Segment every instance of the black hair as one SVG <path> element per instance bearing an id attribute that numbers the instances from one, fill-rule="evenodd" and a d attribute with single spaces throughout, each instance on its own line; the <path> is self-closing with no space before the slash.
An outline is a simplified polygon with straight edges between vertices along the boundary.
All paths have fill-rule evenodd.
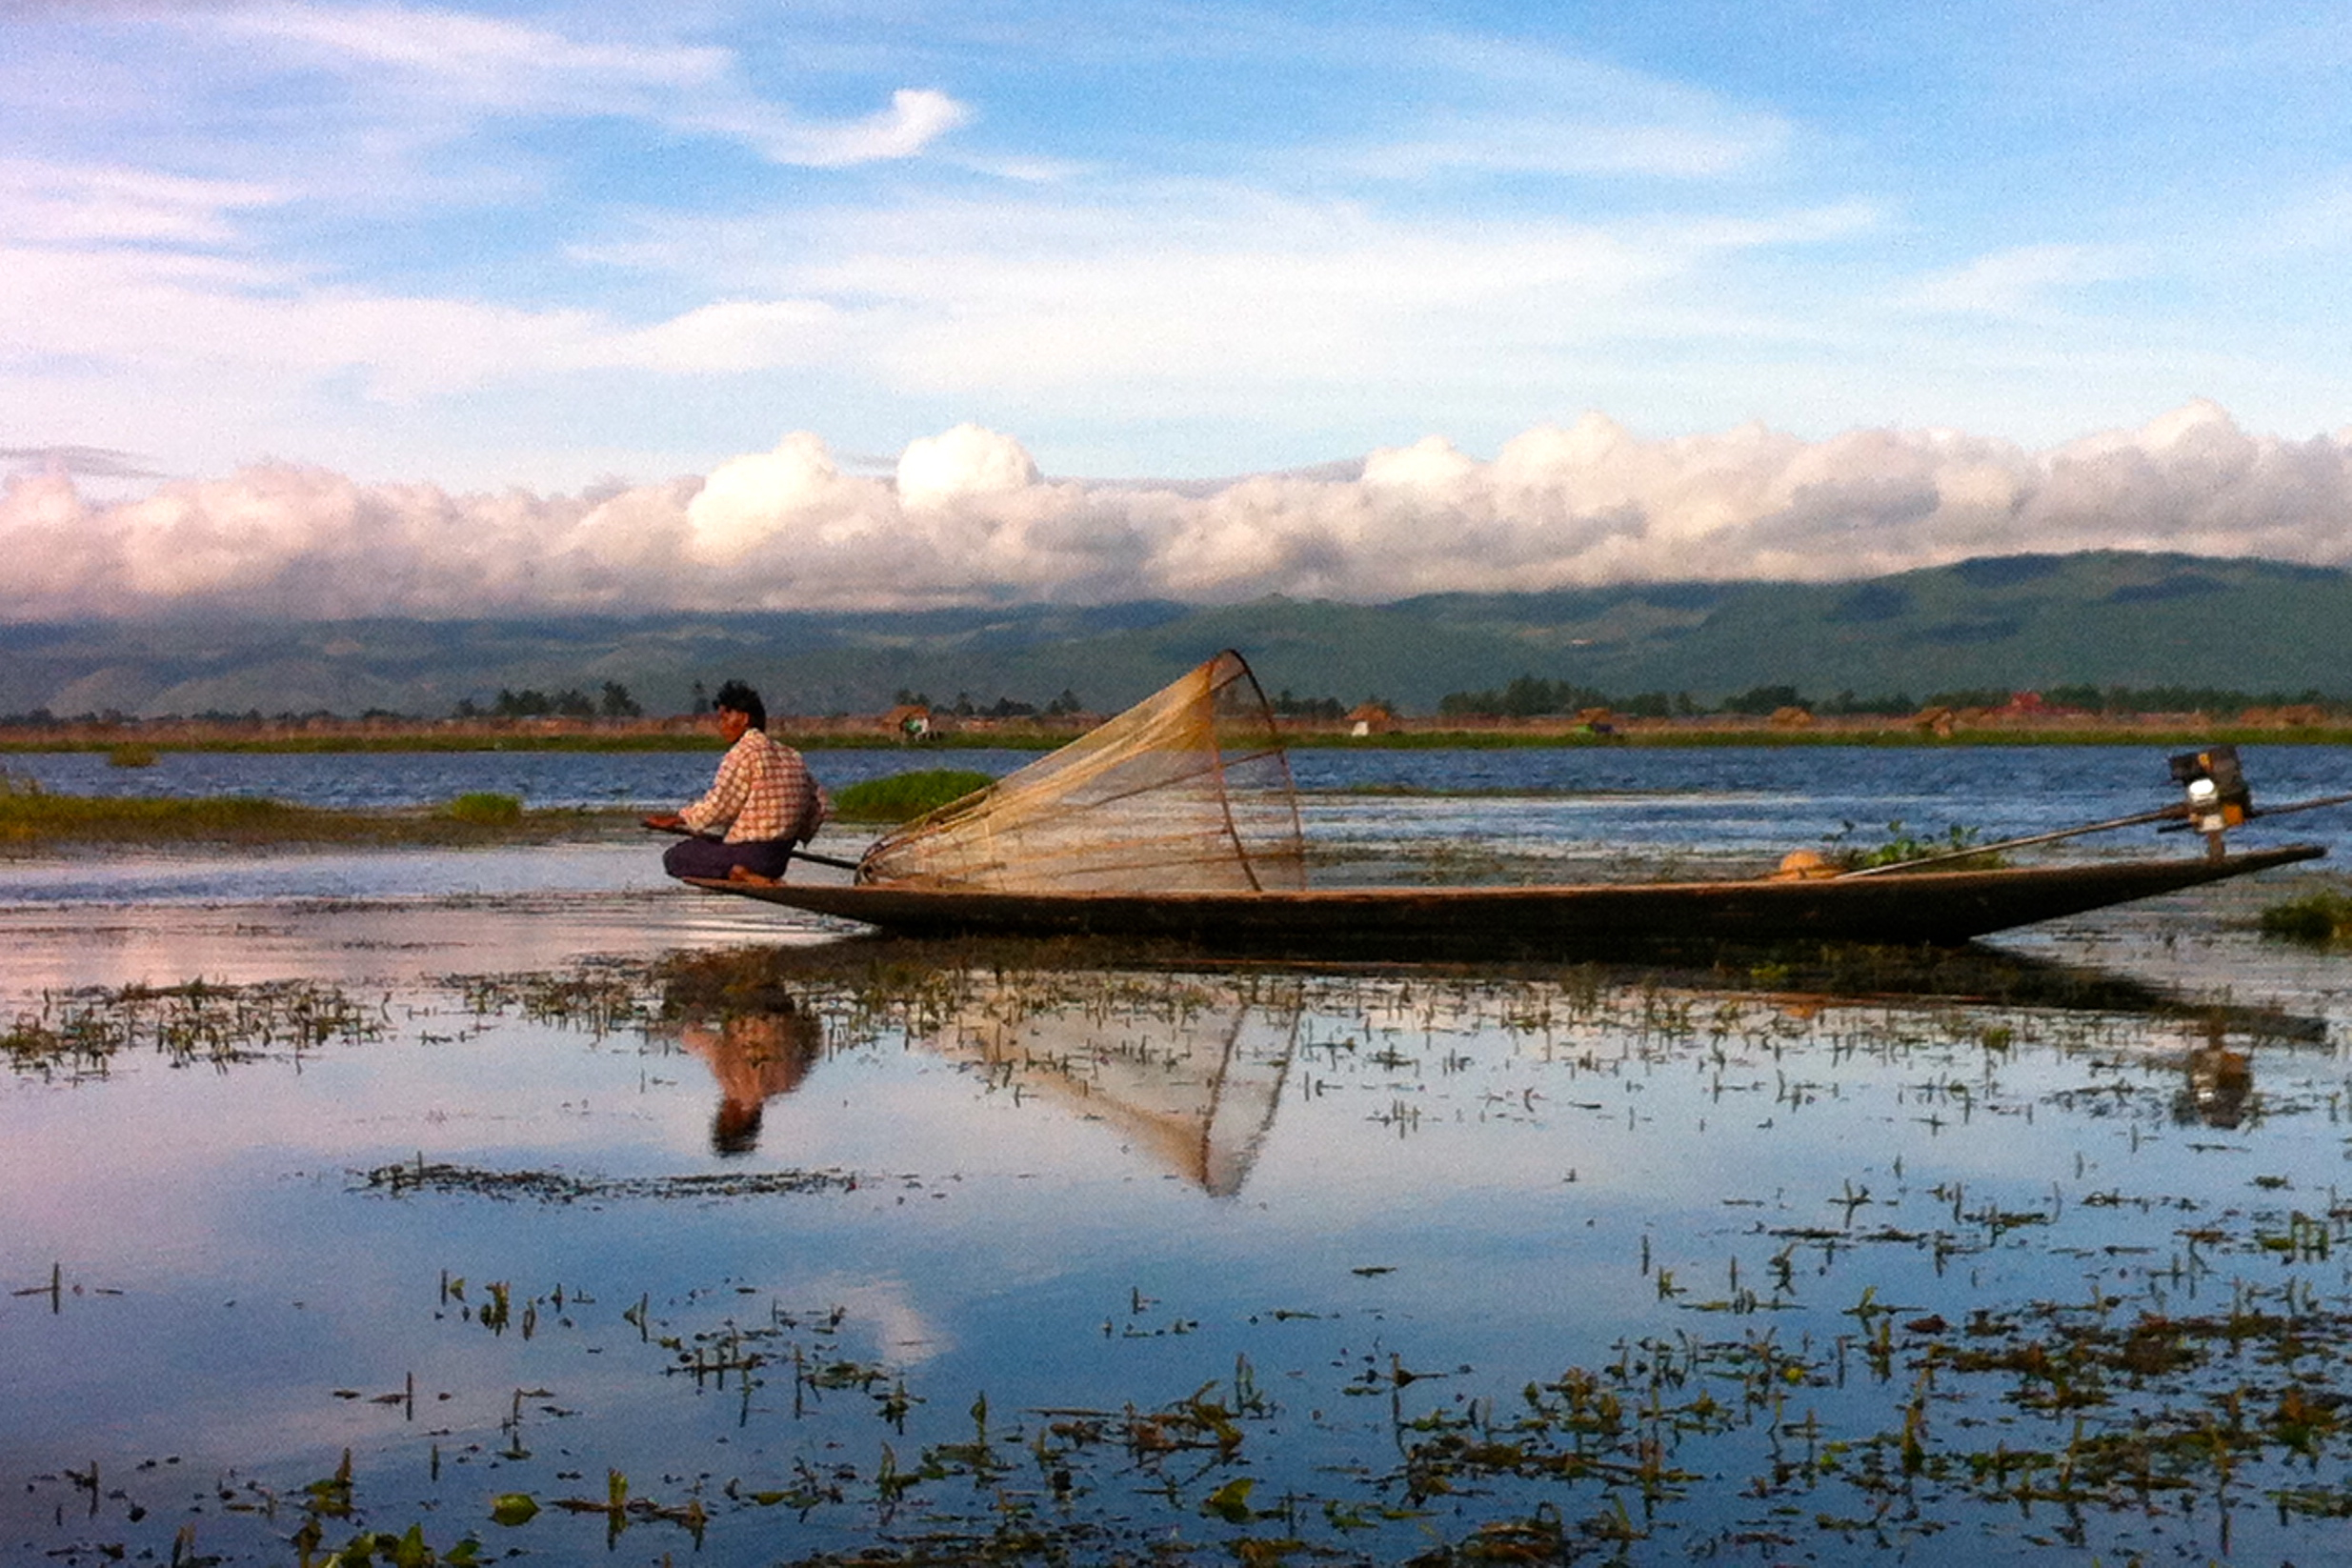
<path id="1" fill-rule="evenodd" d="M 714 1116 L 711 1137 L 713 1152 L 722 1157 L 735 1157 L 755 1152 L 763 1117 L 763 1103 L 756 1099 L 746 1101 L 723 1098 Z"/>
<path id="2" fill-rule="evenodd" d="M 751 728 L 766 730 L 766 714 L 762 699 L 755 690 L 743 681 L 730 680 L 721 685 L 712 700 L 714 707 L 743 713 L 749 716 Z"/>

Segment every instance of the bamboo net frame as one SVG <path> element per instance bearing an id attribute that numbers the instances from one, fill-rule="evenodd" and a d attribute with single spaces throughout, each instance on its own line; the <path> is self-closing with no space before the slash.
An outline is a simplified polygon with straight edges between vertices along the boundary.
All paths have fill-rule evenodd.
<path id="1" fill-rule="evenodd" d="M 900 827 L 868 849 L 858 867 L 858 882 L 1011 892 L 1179 892 L 1296 890 L 1305 886 L 1303 843 L 1292 775 L 1265 696 L 1242 657 L 1230 649 L 1075 741 L 974 794 Z"/>

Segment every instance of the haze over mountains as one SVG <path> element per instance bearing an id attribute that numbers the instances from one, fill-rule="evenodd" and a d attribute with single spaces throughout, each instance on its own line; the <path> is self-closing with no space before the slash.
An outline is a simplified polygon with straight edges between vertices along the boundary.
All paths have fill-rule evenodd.
<path id="1" fill-rule="evenodd" d="M 604 681 L 624 684 L 650 714 L 687 711 L 694 685 L 749 677 L 778 713 L 879 712 L 903 690 L 987 706 L 1001 698 L 1040 705 L 1068 690 L 1097 712 L 1127 704 L 1223 646 L 1242 650 L 1270 692 L 1354 703 L 1376 695 L 1427 713 L 1448 693 L 1496 688 L 1523 673 L 1612 693 L 1688 693 L 1701 701 L 1780 683 L 1817 698 L 2060 686 L 2219 687 L 2259 694 L 2352 695 L 2352 573 L 2325 566 L 2113 551 L 1982 556 L 1949 565 L 1846 582 L 1665 582 L 1536 593 L 1441 593 L 1369 605 L 1276 596 L 1205 609 L 1156 598 L 1083 609 L 1045 606 L 898 612 L 764 612 L 450 619 L 379 618 L 308 621 L 226 615 L 0 625 L 0 714 L 399 714 L 445 717 L 463 700 L 486 707 L 501 689 L 597 692 Z"/>

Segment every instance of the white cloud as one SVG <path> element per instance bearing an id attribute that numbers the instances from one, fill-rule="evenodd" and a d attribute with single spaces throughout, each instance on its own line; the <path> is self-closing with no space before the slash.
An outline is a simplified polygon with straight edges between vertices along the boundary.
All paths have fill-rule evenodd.
<path id="1" fill-rule="evenodd" d="M 582 366 L 635 368 L 682 374 L 732 373 L 808 364 L 837 346 L 841 312 L 823 301 L 803 299 L 726 301 L 699 308 L 647 328 L 605 332 L 572 353 L 569 362 Z"/>
<path id="2" fill-rule="evenodd" d="M 1437 174 L 1465 171 L 1570 175 L 1655 176 L 1680 179 L 1718 178 L 1739 173 L 1777 154 L 1786 139 L 1785 126 L 1764 118 L 1719 125 L 1618 124 L 1557 117 L 1455 120 L 1429 136 L 1394 142 L 1340 156 L 1341 167 L 1375 178 L 1421 180 Z"/>
<path id="3" fill-rule="evenodd" d="M 811 368 L 919 394 L 1020 390 L 1022 395 L 1152 403 L 1169 390 L 1304 383 L 1337 389 L 1488 383 L 1496 352 L 1522 361 L 1521 382 L 1546 382 L 1578 341 L 1665 329 L 1642 297 L 1726 251 L 1807 241 L 1865 220 L 1853 214 L 1798 212 L 1745 222 L 1647 223 L 1626 231 L 1538 219 L 1472 229 L 1376 216 L 1350 204 L 1280 200 L 1243 188 L 1187 186 L 1108 199 L 914 204 L 876 214 L 834 212 L 794 222 L 647 219 L 642 240 L 593 255 L 653 272 L 669 292 L 708 301 L 651 321 L 628 321 L 598 306 L 534 305 L 367 288 L 221 245 L 199 249 L 50 243 L 1 248 L 0 331 L 21 362 L 106 367 L 161 406 L 176 384 L 211 386 L 212 399 L 253 407 L 330 397 L 403 406 L 597 371 L 713 378 Z M 191 237 L 222 229 L 230 204 L 267 200 L 259 186 L 160 181 L 171 224 Z M 0 377 L 0 420 L 56 406 L 55 388 L 36 379 Z M 111 442 L 152 444 L 146 434 L 107 425 L 94 432 Z"/>
<path id="4" fill-rule="evenodd" d="M 1646 441 L 1600 415 L 1524 432 L 1485 461 L 1437 436 L 1367 455 L 1358 477 L 1265 474 L 1205 491 L 1046 479 L 1014 438 L 969 423 L 908 445 L 895 481 L 843 474 L 823 439 L 804 431 L 692 480 L 593 496 L 460 495 L 424 485 L 363 485 L 318 468 L 257 465 L 218 480 L 171 482 L 118 505 L 91 503 L 60 472 L 20 475 L 0 492 L 0 553 L 16 565 L 0 589 L 0 615 L 31 618 L 206 606 L 315 615 L 489 613 L 567 609 L 904 607 L 1019 599 L 1096 602 L 1152 595 L 1216 603 L 1278 593 L 1372 602 L 1423 592 L 1535 590 L 1619 580 L 1855 577 L 1990 553 L 2136 548 L 2352 565 L 2352 437 L 2291 441 L 2246 433 L 2218 406 L 2199 401 L 2146 423 L 2041 452 L 1950 432 L 1861 430 L 1814 443 L 1752 425 L 1706 435 Z"/>
<path id="5" fill-rule="evenodd" d="M 1299 199 L 1228 182 L 1177 181 L 968 200 L 919 197 L 881 209 L 705 219 L 645 213 L 633 236 L 597 245 L 583 254 L 688 291 L 734 298 L 831 301 L 838 357 L 896 390 L 1065 397 L 1076 390 L 1090 406 L 1165 406 L 1172 387 L 1229 397 L 1251 387 L 1343 388 L 1351 398 L 1381 386 L 1494 388 L 1498 365 L 1510 367 L 1511 395 L 1539 402 L 1588 366 L 1578 346 L 1722 332 L 1723 318 L 1681 321 L 1660 303 L 1697 277 L 1746 252 L 1839 241 L 1877 221 L 1869 207 L 1844 203 L 1737 219 L 1648 217 L 1611 224 L 1538 215 L 1460 224 L 1451 214 L 1390 215 L 1350 201 Z"/>
<path id="6" fill-rule="evenodd" d="M 727 51 L 710 47 L 642 47 L 584 43 L 551 30 L 452 10 L 385 7 L 348 8 L 272 3 L 203 14 L 205 25 L 353 74 L 392 70 L 427 79 L 487 107 L 511 110 L 580 106 L 593 91 L 640 85 L 676 90 L 712 84 L 726 78 L 733 61 Z"/>
<path id="7" fill-rule="evenodd" d="M 889 487 L 875 480 L 844 477 L 820 436 L 804 432 L 788 434 L 773 452 L 737 457 L 715 470 L 685 511 L 696 554 L 720 565 L 735 563 L 774 539 L 787 546 L 838 545 L 848 538 L 872 532 L 871 524 L 891 511 Z"/>
<path id="8" fill-rule="evenodd" d="M 343 8 L 282 3 L 194 13 L 183 20 L 199 37 L 222 38 L 260 50 L 264 73 L 319 70 L 337 75 L 354 106 L 378 105 L 411 128 L 441 121 L 446 134 L 478 120 L 533 116 L 623 117 L 743 143 L 778 164 L 829 168 L 913 157 L 971 118 L 969 108 L 936 90 L 906 87 L 894 91 L 888 107 L 863 118 L 830 122 L 797 115 L 759 95 L 746 79 L 734 52 L 719 46 L 582 39 L 555 30 L 447 10 L 396 7 Z"/>
<path id="9" fill-rule="evenodd" d="M 1909 292 L 1904 302 L 1928 312 L 2015 317 L 2047 306 L 2052 296 L 2083 286 L 2133 276 L 2140 269 L 2121 248 L 2072 244 L 2047 244 L 2012 249 L 1981 256 L 1963 267 L 1922 278 Z"/>
<path id="10" fill-rule="evenodd" d="M 1765 168 L 1783 156 L 1795 136 L 1791 122 L 1779 114 L 1743 106 L 1693 86 L 1538 45 L 1446 33 L 1385 34 L 1402 115 L 1419 130 L 1337 153 L 1337 165 L 1374 177 L 1420 179 L 1438 174 L 1483 171 L 1565 175 L 1645 176 L 1677 180 L 1715 179 Z"/>
<path id="11" fill-rule="evenodd" d="M 1011 494 L 1037 484 L 1040 472 L 1030 454 L 1015 440 L 966 422 L 942 434 L 915 441 L 906 448 L 897 466 L 895 484 L 900 504 L 915 509 L 940 507 L 965 498 Z"/>
<path id="12" fill-rule="evenodd" d="M 844 122 L 805 122 L 760 106 L 694 111 L 680 116 L 680 123 L 744 141 L 776 163 L 817 168 L 834 168 L 912 157 L 973 118 L 971 108 L 934 89 L 896 89 L 889 108 L 862 119 Z"/>
<path id="13" fill-rule="evenodd" d="M 284 191 L 257 182 L 190 177 L 127 167 L 60 164 L 30 159 L 0 159 L 0 235 L 25 243 L 58 245 L 125 242 L 146 244 L 215 245 L 233 239 L 235 231 L 226 215 L 234 211 L 271 206 L 284 200 Z"/>

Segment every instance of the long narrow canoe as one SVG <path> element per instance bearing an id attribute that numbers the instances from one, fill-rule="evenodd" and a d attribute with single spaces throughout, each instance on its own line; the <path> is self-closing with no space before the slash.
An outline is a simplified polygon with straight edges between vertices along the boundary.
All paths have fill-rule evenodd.
<path id="1" fill-rule="evenodd" d="M 2211 857 L 2092 861 L 1977 871 L 1926 871 L 1847 878 L 1456 888 L 1394 887 L 1257 893 L 1013 893 L 915 886 L 696 881 L 701 886 L 912 935 L 1093 935 L 1175 941 L 1227 954 L 1336 953 L 1388 955 L 1569 957 L 1678 942 L 1821 940 L 1945 944 L 2322 856 L 2320 846 L 2297 845 Z"/>

